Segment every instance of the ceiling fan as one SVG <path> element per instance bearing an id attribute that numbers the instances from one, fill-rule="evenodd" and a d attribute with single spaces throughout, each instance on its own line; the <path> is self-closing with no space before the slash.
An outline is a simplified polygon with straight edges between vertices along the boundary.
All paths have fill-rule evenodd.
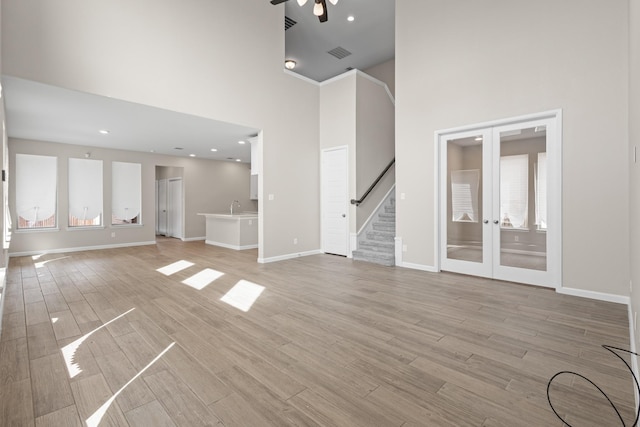
<path id="1" fill-rule="evenodd" d="M 314 15 L 318 16 L 320 22 L 326 22 L 328 19 L 326 0 L 314 0 L 315 4 L 313 10 Z M 271 0 L 271 4 L 276 5 L 287 1 L 289 0 Z M 306 4 L 307 0 L 297 0 L 298 4 L 302 6 Z M 329 0 L 333 5 L 337 4 L 339 0 Z"/>

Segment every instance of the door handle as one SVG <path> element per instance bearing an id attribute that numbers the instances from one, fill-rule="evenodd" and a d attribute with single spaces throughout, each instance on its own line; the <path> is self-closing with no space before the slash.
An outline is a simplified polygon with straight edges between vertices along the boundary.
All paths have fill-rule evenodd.
<path id="1" fill-rule="evenodd" d="M 489 222 L 490 221 L 486 219 L 482 222 L 485 224 L 488 224 Z"/>
<path id="2" fill-rule="evenodd" d="M 493 223 L 497 225 L 498 223 L 499 225 L 499 221 L 498 220 L 494 220 Z"/>
<path id="3" fill-rule="evenodd" d="M 346 216 L 346 214 L 343 213 L 342 216 L 344 219 Z"/>

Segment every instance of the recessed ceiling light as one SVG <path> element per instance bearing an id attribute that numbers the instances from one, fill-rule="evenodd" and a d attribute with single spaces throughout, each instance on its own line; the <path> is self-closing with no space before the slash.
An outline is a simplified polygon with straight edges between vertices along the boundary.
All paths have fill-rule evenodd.
<path id="1" fill-rule="evenodd" d="M 196 157 L 196 155 L 194 154 L 189 154 L 190 157 Z"/>
<path id="2" fill-rule="evenodd" d="M 103 129 L 102 129 L 98 131 L 101 134 L 106 135 L 110 133 L 109 130 Z"/>
<path id="3" fill-rule="evenodd" d="M 215 148 L 213 148 L 209 151 L 213 152 L 217 152 L 218 150 Z"/>
<path id="4" fill-rule="evenodd" d="M 241 140 L 237 142 L 242 145 L 243 144 L 245 144 L 245 141 L 244 140 Z"/>
<path id="5" fill-rule="evenodd" d="M 241 159 L 236 159 L 236 162 L 241 162 Z"/>
<path id="6" fill-rule="evenodd" d="M 475 141 L 482 141 L 483 139 L 483 137 L 481 136 L 479 136 L 475 138 Z"/>
<path id="7" fill-rule="evenodd" d="M 296 66 L 296 61 L 288 59 L 289 60 L 285 60 L 285 68 L 289 70 L 291 70 L 295 68 Z"/>
<path id="8" fill-rule="evenodd" d="M 347 19 L 349 22 L 353 22 L 355 19 L 356 18 L 352 15 L 349 15 Z"/>

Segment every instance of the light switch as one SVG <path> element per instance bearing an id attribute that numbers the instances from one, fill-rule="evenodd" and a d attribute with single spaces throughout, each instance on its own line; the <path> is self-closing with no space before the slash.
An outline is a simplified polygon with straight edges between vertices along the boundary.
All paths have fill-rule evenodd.
<path id="1" fill-rule="evenodd" d="M 268 196 L 268 200 L 270 201 L 274 200 L 274 194 L 269 194 Z"/>

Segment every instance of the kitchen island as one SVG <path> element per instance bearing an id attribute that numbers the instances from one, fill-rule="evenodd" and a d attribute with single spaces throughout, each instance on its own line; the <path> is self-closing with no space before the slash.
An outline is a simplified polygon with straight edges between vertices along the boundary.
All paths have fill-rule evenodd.
<path id="1" fill-rule="evenodd" d="M 258 247 L 258 212 L 244 212 L 235 214 L 223 213 L 198 213 L 206 218 L 206 244 L 214 245 L 236 250 L 252 249 Z"/>

